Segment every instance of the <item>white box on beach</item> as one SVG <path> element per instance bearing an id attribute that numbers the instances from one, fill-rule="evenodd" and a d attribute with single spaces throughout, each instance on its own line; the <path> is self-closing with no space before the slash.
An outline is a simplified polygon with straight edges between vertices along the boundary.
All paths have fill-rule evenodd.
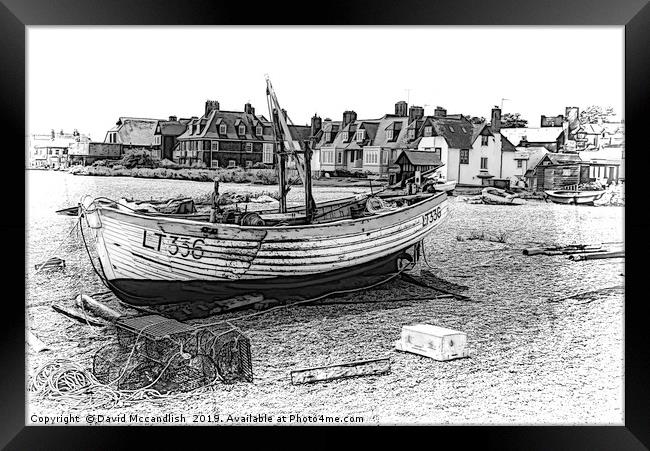
<path id="1" fill-rule="evenodd" d="M 397 350 L 409 352 L 417 354 L 441 361 L 450 360 L 469 356 L 466 350 L 467 337 L 465 333 L 458 331 L 438 326 L 423 324 L 408 326 L 402 326 L 401 339 L 394 344 Z"/>

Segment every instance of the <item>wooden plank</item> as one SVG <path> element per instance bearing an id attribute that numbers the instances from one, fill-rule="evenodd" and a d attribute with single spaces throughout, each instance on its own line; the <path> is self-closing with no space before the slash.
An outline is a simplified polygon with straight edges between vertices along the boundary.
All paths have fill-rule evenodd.
<path id="1" fill-rule="evenodd" d="M 103 323 L 89 317 L 79 310 L 74 308 L 68 307 L 62 304 L 53 304 L 52 307 L 55 311 L 75 320 L 88 325 L 100 327 L 106 325 Z"/>
<path id="2" fill-rule="evenodd" d="M 385 358 L 357 361 L 341 364 L 295 370 L 291 372 L 291 380 L 294 385 L 345 378 L 361 376 L 387 374 L 390 370 L 390 357 Z"/>
<path id="3" fill-rule="evenodd" d="M 599 259 L 616 258 L 625 258 L 625 251 L 612 251 L 614 252 L 609 252 L 586 254 L 575 254 L 569 255 L 569 259 L 576 261 L 589 260 Z"/>

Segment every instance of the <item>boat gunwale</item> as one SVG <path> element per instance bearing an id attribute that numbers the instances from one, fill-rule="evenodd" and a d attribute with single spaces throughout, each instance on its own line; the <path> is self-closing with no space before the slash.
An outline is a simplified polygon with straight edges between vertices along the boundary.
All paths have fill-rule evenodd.
<path id="1" fill-rule="evenodd" d="M 331 227 L 384 218 L 410 210 L 422 205 L 433 201 L 443 196 L 441 203 L 445 201 L 448 196 L 445 191 L 433 194 L 430 198 L 426 198 L 419 202 L 405 207 L 401 207 L 395 210 L 391 210 L 374 215 L 366 217 L 350 219 L 343 219 L 330 222 L 305 224 L 301 225 L 271 226 L 244 226 L 235 224 L 217 223 L 170 217 L 164 214 L 154 215 L 146 215 L 130 211 L 126 211 L 104 205 L 98 204 L 96 207 L 98 211 L 106 210 L 127 216 L 153 221 L 163 219 L 171 223 L 176 223 L 182 225 L 221 227 L 237 230 L 259 231 L 280 230 L 314 229 L 326 227 Z"/>

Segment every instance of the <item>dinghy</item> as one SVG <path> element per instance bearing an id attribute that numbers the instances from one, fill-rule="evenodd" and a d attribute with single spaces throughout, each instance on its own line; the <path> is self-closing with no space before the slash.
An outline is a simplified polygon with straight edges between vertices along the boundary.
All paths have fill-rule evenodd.
<path id="1" fill-rule="evenodd" d="M 557 190 L 555 191 L 545 191 L 546 198 L 555 203 L 562 204 L 580 204 L 593 205 L 594 201 L 598 200 L 604 195 L 605 191 L 584 191 L 562 190 Z"/>
<path id="2" fill-rule="evenodd" d="M 246 211 L 239 208 L 217 209 L 211 215 L 165 214 L 134 209 L 130 205 L 103 198 L 85 197 L 79 205 L 83 232 L 92 229 L 100 264 L 97 271 L 104 282 L 122 301 L 134 305 L 153 305 L 187 302 L 218 303 L 241 294 L 256 293 L 277 297 L 288 293 L 308 296 L 362 284 L 373 277 L 397 274 L 417 261 L 423 240 L 442 224 L 448 214 L 447 195 L 443 193 L 421 193 L 409 196 L 368 194 L 317 204 L 313 201 L 310 176 L 310 149 L 302 149 L 291 137 L 285 115 L 276 113 L 282 110 L 267 77 L 267 94 L 278 145 L 276 155 L 280 182 L 278 210 Z M 287 187 L 285 167 L 287 157 L 294 163 L 305 187 L 305 206 L 286 208 Z"/>
<path id="3" fill-rule="evenodd" d="M 482 197 L 484 202 L 489 204 L 506 205 L 521 205 L 525 203 L 525 201 L 517 197 L 516 195 L 507 193 L 505 190 L 497 188 L 491 187 L 487 187 L 482 190 Z"/>

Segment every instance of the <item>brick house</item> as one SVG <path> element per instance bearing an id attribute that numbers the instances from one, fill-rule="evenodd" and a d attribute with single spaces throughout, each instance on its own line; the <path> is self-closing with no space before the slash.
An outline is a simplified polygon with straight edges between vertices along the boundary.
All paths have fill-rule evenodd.
<path id="1" fill-rule="evenodd" d="M 273 132 L 273 124 L 262 115 L 255 115 L 255 109 L 247 102 L 244 107 L 244 111 L 231 111 L 221 110 L 218 101 L 207 100 L 205 106 L 205 113 L 199 118 L 194 116 L 186 125 L 186 131 L 177 137 L 178 143 L 173 152 L 173 159 L 180 164 L 189 165 L 201 161 L 211 168 L 222 167 L 240 167 L 249 168 L 261 163 L 272 168 L 275 164 L 274 155 L 276 145 L 275 136 Z M 311 137 L 311 126 L 299 126 L 291 125 L 292 138 L 301 143 Z"/>

